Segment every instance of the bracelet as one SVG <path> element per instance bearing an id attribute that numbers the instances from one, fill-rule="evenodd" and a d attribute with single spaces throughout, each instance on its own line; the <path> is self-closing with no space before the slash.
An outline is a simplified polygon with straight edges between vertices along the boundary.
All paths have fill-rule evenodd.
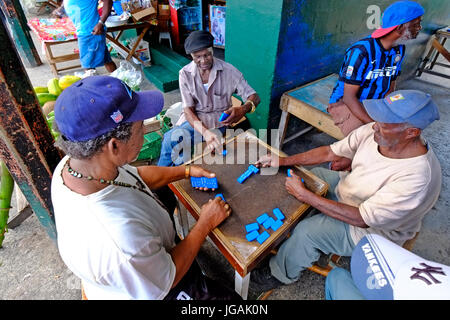
<path id="1" fill-rule="evenodd" d="M 98 22 L 98 23 L 102 23 L 100 24 L 104 25 L 104 23 L 100 18 Z"/>
<path id="2" fill-rule="evenodd" d="M 190 177 L 190 165 L 186 165 L 185 168 L 185 177 L 186 179 Z"/>
<path id="3" fill-rule="evenodd" d="M 247 100 L 246 103 L 249 102 L 251 103 L 252 107 L 250 111 L 247 113 L 251 113 L 250 114 L 254 112 L 255 112 L 256 107 L 253 101 L 251 100 Z"/>

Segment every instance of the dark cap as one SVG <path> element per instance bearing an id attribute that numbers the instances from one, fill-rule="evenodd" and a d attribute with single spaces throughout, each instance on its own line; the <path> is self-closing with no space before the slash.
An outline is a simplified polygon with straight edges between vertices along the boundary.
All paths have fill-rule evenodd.
<path id="1" fill-rule="evenodd" d="M 190 34 L 186 39 L 184 45 L 186 53 L 189 54 L 207 48 L 214 46 L 213 45 L 214 38 L 209 32 L 201 30 L 199 31 L 195 31 L 191 33 Z"/>

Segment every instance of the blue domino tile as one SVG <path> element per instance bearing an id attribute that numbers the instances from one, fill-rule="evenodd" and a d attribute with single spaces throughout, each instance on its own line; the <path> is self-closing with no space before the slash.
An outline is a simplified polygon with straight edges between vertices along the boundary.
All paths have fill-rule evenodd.
<path id="1" fill-rule="evenodd" d="M 224 112 L 223 112 L 220 117 L 219 120 L 220 122 L 226 120 L 229 116 L 229 114 L 228 114 Z"/>
<path id="2" fill-rule="evenodd" d="M 287 171 L 287 175 L 288 177 L 292 177 L 292 173 L 291 175 L 292 171 L 292 169 L 288 169 Z M 304 179 L 302 178 L 301 177 L 301 182 L 304 183 Z"/>
<path id="3" fill-rule="evenodd" d="M 274 210 L 273 208 L 273 212 L 276 217 L 280 220 L 283 220 L 285 217 L 279 208 L 275 208 Z"/>
<path id="4" fill-rule="evenodd" d="M 266 231 L 262 232 L 256 239 L 258 242 L 259 243 L 261 244 L 270 237 L 270 234 Z"/>
<path id="5" fill-rule="evenodd" d="M 247 232 L 249 232 L 254 231 L 259 229 L 259 227 L 258 223 L 252 223 L 247 225 L 246 224 L 245 228 Z"/>
<path id="6" fill-rule="evenodd" d="M 259 172 L 259 169 L 253 165 L 250 165 L 246 171 L 238 177 L 237 181 L 242 184 L 246 179 L 250 177 L 250 176 Z"/>
<path id="7" fill-rule="evenodd" d="M 282 225 L 284 223 L 280 220 L 276 220 L 271 226 L 272 230 L 274 231 L 278 230 Z"/>
<path id="8" fill-rule="evenodd" d="M 275 221 L 272 217 L 268 217 L 270 218 L 266 219 L 266 221 L 264 221 L 263 225 L 265 229 L 271 228 L 270 227 Z"/>
<path id="9" fill-rule="evenodd" d="M 252 241 L 258 238 L 259 236 L 259 235 L 258 231 L 254 230 L 256 231 L 252 231 L 252 232 L 247 234 L 246 237 L 246 238 L 248 241 Z"/>
<path id="10" fill-rule="evenodd" d="M 268 214 L 266 213 L 264 213 L 261 215 L 256 219 L 259 224 L 263 224 L 264 222 L 265 220 L 266 222 L 267 218 L 269 218 Z"/>
<path id="11" fill-rule="evenodd" d="M 216 197 L 220 197 L 225 203 L 226 201 L 224 197 L 223 194 L 219 193 L 221 194 L 216 194 L 215 198 Z"/>

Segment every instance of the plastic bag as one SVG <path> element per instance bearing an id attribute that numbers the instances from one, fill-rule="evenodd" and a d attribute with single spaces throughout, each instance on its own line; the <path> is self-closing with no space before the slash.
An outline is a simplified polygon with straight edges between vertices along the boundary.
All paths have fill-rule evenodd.
<path id="1" fill-rule="evenodd" d="M 134 67 L 130 62 L 126 61 L 121 61 L 120 63 L 120 67 L 110 74 L 110 76 L 117 78 L 123 81 L 134 91 L 140 91 L 140 85 L 142 81 L 142 73 L 134 68 Z"/>
<path id="2" fill-rule="evenodd" d="M 166 117 L 170 118 L 172 124 L 175 125 L 178 121 L 181 116 L 182 111 L 182 102 L 177 102 L 169 107 L 166 112 L 165 115 Z"/>

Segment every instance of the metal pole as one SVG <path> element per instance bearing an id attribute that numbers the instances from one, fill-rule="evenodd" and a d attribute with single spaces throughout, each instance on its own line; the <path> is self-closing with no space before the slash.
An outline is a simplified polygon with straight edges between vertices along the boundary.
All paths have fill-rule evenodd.
<path id="1" fill-rule="evenodd" d="M 12 40 L 3 21 L 0 25 L 0 42 L 2 46 L 2 53 L 0 57 L 0 158 L 2 158 L 15 181 L 25 196 L 33 210 L 51 238 L 56 240 L 56 234 L 50 190 L 52 173 L 62 157 L 61 153 L 53 146 L 54 141 L 38 102 L 30 81 Z"/>
<path id="2" fill-rule="evenodd" d="M 3 13 L 2 19 L 6 19 L 13 37 L 16 43 L 18 51 L 19 51 L 24 63 L 28 67 L 36 67 L 43 64 L 36 49 L 30 34 L 30 29 L 27 24 L 27 20 L 19 0 L 0 0 L 0 8 Z"/>

